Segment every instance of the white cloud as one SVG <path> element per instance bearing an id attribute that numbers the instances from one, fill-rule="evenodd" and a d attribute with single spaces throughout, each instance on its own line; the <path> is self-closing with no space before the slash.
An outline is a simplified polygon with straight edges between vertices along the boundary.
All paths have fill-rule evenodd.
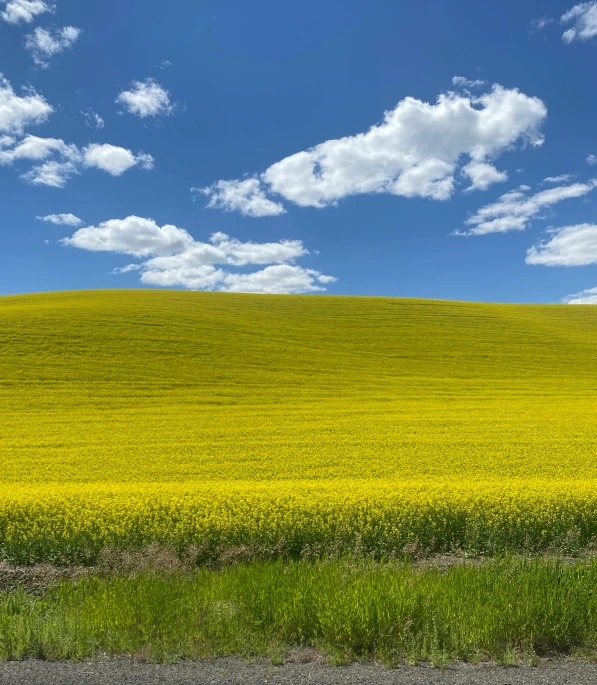
<path id="1" fill-rule="evenodd" d="M 562 36 L 563 42 L 570 43 L 576 40 L 585 41 L 597 36 L 597 2 L 593 1 L 576 5 L 562 15 L 560 21 L 563 25 L 572 23 L 572 27 L 564 32 Z"/>
<path id="2" fill-rule="evenodd" d="M 146 259 L 142 264 L 129 264 L 113 271 L 120 274 L 139 270 L 141 282 L 166 287 L 180 286 L 195 289 L 205 289 L 235 292 L 283 293 L 314 292 L 325 290 L 325 285 L 334 282 L 336 278 L 298 266 L 293 262 L 309 253 L 300 240 L 285 240 L 275 243 L 242 242 L 223 233 L 214 233 L 208 243 L 195 241 L 186 230 L 170 225 L 160 226 L 152 219 L 130 216 L 121 220 L 112 220 L 77 230 L 72 237 L 63 239 L 61 244 L 93 251 L 109 251 L 131 255 Z M 252 272 L 231 272 L 229 267 L 244 268 L 253 265 L 267 265 L 263 269 Z"/>
<path id="3" fill-rule="evenodd" d="M 534 31 L 538 32 L 544 29 L 549 24 L 553 23 L 553 18 L 542 17 L 537 19 L 533 19 L 531 22 L 531 27 Z"/>
<path id="4" fill-rule="evenodd" d="M 134 264 L 129 264 L 124 267 L 116 268 L 111 272 L 114 274 L 123 274 L 131 272 L 141 270 L 143 265 L 141 264 L 136 264 L 132 263 Z"/>
<path id="5" fill-rule="evenodd" d="M 168 91 L 153 79 L 146 79 L 146 82 L 132 82 L 130 90 L 121 92 L 116 99 L 116 103 L 123 105 L 126 110 L 130 113 L 143 118 L 150 116 L 154 117 L 162 115 L 169 115 L 173 110 Z"/>
<path id="6" fill-rule="evenodd" d="M 220 290 L 228 292 L 242 292 L 280 294 L 289 294 L 322 291 L 326 288 L 319 284 L 326 284 L 336 280 L 317 271 L 294 265 L 282 264 L 269 266 L 259 271 L 249 274 L 225 274 Z"/>
<path id="7" fill-rule="evenodd" d="M 534 265 L 557 266 L 583 266 L 597 263 L 597 224 L 578 224 L 550 230 L 552 237 L 548 240 L 537 243 L 527 251 L 526 263 Z"/>
<path id="8" fill-rule="evenodd" d="M 301 241 L 281 241 L 277 243 L 257 243 L 249 242 L 243 243 L 222 233 L 216 233 L 211 236 L 210 243 L 194 242 L 182 250 L 169 256 L 153 258 L 146 263 L 146 268 L 171 273 L 188 273 L 196 268 L 216 264 L 226 264 L 240 267 L 250 265 L 277 264 L 292 262 L 296 259 L 308 254 Z"/>
<path id="9" fill-rule="evenodd" d="M 62 162 L 52 160 L 39 165 L 35 166 L 29 171 L 20 176 L 23 180 L 33 185 L 44 185 L 59 188 L 63 188 L 70 179 L 72 175 L 79 173 L 76 164 L 70 161 Z"/>
<path id="10" fill-rule="evenodd" d="M 283 205 L 267 198 L 258 178 L 250 178 L 245 180 L 231 181 L 221 180 L 206 188 L 191 188 L 192 192 L 202 193 L 210 198 L 207 207 L 239 212 L 244 216 L 258 217 L 279 215 L 285 213 Z"/>
<path id="11" fill-rule="evenodd" d="M 141 274 L 141 281 L 145 284 L 157 285 L 165 287 L 181 286 L 194 289 L 218 290 L 224 292 L 236 292 L 270 294 L 293 294 L 311 292 L 322 292 L 326 290 L 325 285 L 336 281 L 334 277 L 326 276 L 317 271 L 290 264 L 270 265 L 261 270 L 250 273 L 231 273 L 223 269 L 208 265 L 200 266 L 190 269 L 176 269 L 158 270 L 148 266 Z"/>
<path id="12" fill-rule="evenodd" d="M 91 226 L 79 229 L 72 237 L 63 239 L 63 244 L 73 246 L 92 251 L 109 251 L 122 253 L 140 257 L 146 257 L 152 255 L 169 255 L 181 252 L 193 245 L 193 238 L 184 230 L 171 225 L 158 226 L 155 221 L 135 216 L 130 216 L 121 220 L 111 220 L 101 223 L 97 226 Z"/>
<path id="13" fill-rule="evenodd" d="M 95 167 L 105 171 L 114 176 L 119 176 L 132 167 L 138 165 L 145 169 L 152 169 L 154 164 L 153 156 L 142 153 L 135 155 L 128 149 L 107 144 L 92 144 L 83 149 L 83 164 L 87 167 Z"/>
<path id="14" fill-rule="evenodd" d="M 515 89 L 507 89 L 496 84 L 490 91 L 477 97 L 469 94 L 445 93 L 433 105 L 408 96 L 392 110 L 385 113 L 382 123 L 371 127 L 367 132 L 328 141 L 292 155 L 272 165 L 257 178 L 252 179 L 251 193 L 264 197 L 266 192 L 274 193 L 300 206 L 323 207 L 336 204 L 340 200 L 355 194 L 379 193 L 446 200 L 454 193 L 454 176 L 459 164 L 469 162 L 486 163 L 517 143 L 539 145 L 544 141 L 539 131 L 547 113 L 544 103 Z M 222 187 L 236 190 L 243 181 L 221 181 L 203 190 L 211 199 L 209 206 L 243 210 L 244 204 L 226 203 L 217 191 Z"/>
<path id="15" fill-rule="evenodd" d="M 62 139 L 45 138 L 29 135 L 19 141 L 12 139 L 12 149 L 0 149 L 0 165 L 7 165 L 11 164 L 16 160 L 24 159 L 31 160 L 42 160 L 57 152 L 66 156 L 69 154 L 69 148 Z M 70 150 L 74 154 L 76 149 L 73 145 Z"/>
<path id="16" fill-rule="evenodd" d="M 597 164 L 597 156 L 593 154 L 588 154 L 588 155 L 586 159 L 586 163 L 590 166 Z"/>
<path id="17" fill-rule="evenodd" d="M 174 65 L 173 64 L 172 62 L 168 60 L 164 60 L 154 66 L 159 69 L 164 70 Z"/>
<path id="18" fill-rule="evenodd" d="M 191 289 L 198 290 L 217 290 L 227 272 L 221 269 L 218 269 L 211 265 L 195 266 L 191 269 L 155 269 L 147 266 L 142 270 L 140 278 L 142 283 L 150 285 L 157 285 L 163 287 L 173 287 L 180 286 Z"/>
<path id="19" fill-rule="evenodd" d="M 377 192 L 445 199 L 450 196 L 454 170 L 459 157 L 464 154 L 479 162 L 499 152 L 523 136 L 537 144 L 542 142 L 537 129 L 547 113 L 541 100 L 496 86 L 491 92 L 475 98 L 447 94 L 440 96 L 435 106 L 412 98 L 405 98 L 393 111 L 386 113 L 383 123 L 370 129 L 367 133 L 323 143 L 310 150 L 298 153 L 271 166 L 263 176 L 273 191 L 302 206 L 325 206 L 351 194 Z"/>
<path id="20" fill-rule="evenodd" d="M 462 172 L 471 179 L 471 185 L 467 188 L 465 192 L 475 190 L 486 190 L 490 185 L 507 181 L 508 177 L 507 173 L 500 171 L 490 164 L 482 162 L 477 162 L 473 161 L 462 168 Z"/>
<path id="21" fill-rule="evenodd" d="M 573 174 L 561 174 L 563 175 L 553 176 L 547 177 L 543 179 L 543 183 L 555 184 L 556 183 L 565 183 L 570 181 L 576 176 Z"/>
<path id="22" fill-rule="evenodd" d="M 100 130 L 104 128 L 105 124 L 104 119 L 91 109 L 85 111 L 81 111 L 81 114 L 84 116 L 86 125 L 93 128 Z"/>
<path id="23" fill-rule="evenodd" d="M 114 176 L 119 176 L 134 165 L 146 169 L 152 169 L 154 162 L 153 157 L 142 152 L 136 155 L 127 149 L 107 144 L 92 144 L 81 150 L 75 144 L 67 144 L 61 139 L 45 138 L 29 135 L 20 140 L 5 136 L 0 139 L 0 165 L 9 165 L 22 160 L 44 162 L 32 167 L 31 170 L 21 175 L 22 179 L 34 185 L 46 185 L 60 188 L 64 187 L 72 175 L 80 173 L 83 168 L 95 167 L 104 170 Z"/>
<path id="24" fill-rule="evenodd" d="M 32 34 L 28 34 L 25 39 L 25 48 L 30 52 L 35 63 L 42 68 L 49 66 L 49 60 L 52 56 L 72 47 L 82 32 L 81 30 L 72 26 L 67 26 L 59 29 L 49 30 L 37 27 Z"/>
<path id="25" fill-rule="evenodd" d="M 43 97 L 32 90 L 27 91 L 22 97 L 16 95 L 10 83 L 4 76 L 0 73 L 0 133 L 21 134 L 26 126 L 43 123 L 54 110 Z"/>
<path id="26" fill-rule="evenodd" d="M 399 195 L 410 198 L 420 196 L 440 200 L 448 200 L 453 193 L 454 181 L 452 174 L 454 166 L 444 161 L 436 159 L 428 159 L 413 167 L 404 171 L 395 181 L 391 190 L 393 194 Z"/>
<path id="27" fill-rule="evenodd" d="M 138 165 L 142 168 L 146 170 L 152 170 L 155 165 L 155 160 L 152 155 L 147 153 L 139 152 L 136 156 L 136 160 Z"/>
<path id="28" fill-rule="evenodd" d="M 464 87 L 468 88 L 473 87 L 479 87 L 486 84 L 486 80 L 470 80 L 465 77 L 461 76 L 455 76 L 451 79 L 454 86 L 460 87 Z"/>
<path id="29" fill-rule="evenodd" d="M 48 12 L 54 12 L 55 7 L 41 0 L 4 0 L 5 8 L 0 14 L 1 19 L 10 24 L 16 25 L 21 23 L 31 23 L 36 16 Z"/>
<path id="30" fill-rule="evenodd" d="M 484 206 L 465 222 L 471 228 L 465 231 L 455 231 L 456 235 L 482 235 L 499 232 L 506 232 L 514 230 L 524 230 L 532 219 L 538 218 L 542 211 L 565 199 L 576 198 L 586 195 L 597 186 L 597 178 L 586 183 L 576 183 L 565 186 L 558 186 L 541 191 L 531 196 L 524 194 L 529 190 L 529 186 L 522 186 L 503 195 L 494 203 Z"/>
<path id="31" fill-rule="evenodd" d="M 78 148 L 74 145 L 67 145 L 62 139 L 36 137 L 38 136 L 29 135 L 19 141 L 13 140 L 12 149 L 0 149 L 0 165 L 10 165 L 17 161 L 26 160 L 44 163 L 33 166 L 31 170 L 21 175 L 22 179 L 34 185 L 43 185 L 60 188 L 64 186 L 73 174 L 78 173 L 78 168 L 81 158 Z M 58 159 L 47 160 L 52 156 L 56 156 Z"/>
<path id="32" fill-rule="evenodd" d="M 275 243 L 254 243 L 250 241 L 244 243 L 234 238 L 229 238 L 226 234 L 219 232 L 211 236 L 210 242 L 226 255 L 226 263 L 237 266 L 268 264 L 280 264 L 294 260 L 308 254 L 300 240 L 285 240 Z"/>
<path id="33" fill-rule="evenodd" d="M 63 213 L 61 214 L 52 214 L 44 216 L 37 216 L 36 218 L 41 221 L 48 222 L 57 225 L 80 226 L 83 222 L 80 218 L 71 213 Z"/>
<path id="34" fill-rule="evenodd" d="M 565 304 L 588 304 L 593 305 L 597 304 L 597 288 L 590 288 L 575 294 L 563 298 L 562 302 Z"/>

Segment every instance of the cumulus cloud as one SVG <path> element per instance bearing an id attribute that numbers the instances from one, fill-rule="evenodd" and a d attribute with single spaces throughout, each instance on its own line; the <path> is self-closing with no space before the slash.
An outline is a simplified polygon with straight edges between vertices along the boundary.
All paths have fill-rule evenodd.
<path id="1" fill-rule="evenodd" d="M 54 12 L 55 7 L 41 0 L 4 0 L 5 9 L 0 14 L 1 19 L 10 24 L 16 25 L 22 23 L 31 23 L 36 16 L 48 12 Z"/>
<path id="2" fill-rule="evenodd" d="M 0 133 L 21 135 L 26 126 L 37 124 L 45 122 L 53 110 L 44 98 L 31 89 L 27 90 L 23 96 L 16 95 L 10 83 L 4 76 L 0 73 Z"/>
<path id="3" fill-rule="evenodd" d="M 40 67 L 45 68 L 49 66 L 49 58 L 72 47 L 79 37 L 82 31 L 72 26 L 67 26 L 59 29 L 49 30 L 37 27 L 32 34 L 28 34 L 25 39 L 25 48 L 30 52 L 35 63 Z"/>
<path id="4" fill-rule="evenodd" d="M 597 156 L 593 154 L 588 154 L 588 155 L 586 159 L 586 163 L 590 166 L 597 164 Z"/>
<path id="5" fill-rule="evenodd" d="M 473 161 L 463 167 L 462 171 L 471 181 L 471 185 L 464 191 L 467 192 L 474 190 L 486 190 L 490 185 L 507 181 L 508 177 L 507 173 L 500 171 L 490 164 L 483 162 L 475 162 Z"/>
<path id="6" fill-rule="evenodd" d="M 152 157 L 142 152 L 136 155 L 128 149 L 106 144 L 92 144 L 81 150 L 74 144 L 67 144 L 61 139 L 45 138 L 29 135 L 20 140 L 5 136 L 0 141 L 0 165 L 10 165 L 23 159 L 42 163 L 34 166 L 27 172 L 21 175 L 22 179 L 34 185 L 44 185 L 62 188 L 74 174 L 80 173 L 82 169 L 95 167 L 117 177 L 134 166 L 149 169 L 153 168 L 154 161 Z"/>
<path id="7" fill-rule="evenodd" d="M 18 141 L 14 139 L 6 139 L 7 144 L 10 141 L 9 145 L 4 146 L 0 144 L 0 165 L 9 165 L 18 160 L 32 160 L 39 161 L 47 158 L 56 152 L 65 157 L 72 159 L 78 155 L 78 151 L 75 145 L 68 146 L 62 139 L 48 138 L 43 138 L 32 135 L 27 135 L 26 137 Z"/>
<path id="8" fill-rule="evenodd" d="M 79 226 L 84 223 L 82 219 L 71 213 L 63 213 L 59 214 L 52 214 L 44 216 L 37 216 L 36 218 L 41 221 L 48 222 L 57 225 Z"/>
<path id="9" fill-rule="evenodd" d="M 576 40 L 585 41 L 597 36 L 597 2 L 593 1 L 591 2 L 581 3 L 576 5 L 562 15 L 560 21 L 563 24 L 572 24 L 572 26 L 563 33 L 562 38 L 565 43 L 570 43 Z"/>
<path id="10" fill-rule="evenodd" d="M 597 304 L 597 288 L 593 288 L 587 289 L 578 293 L 570 295 L 562 299 L 563 304 L 588 304 L 593 305 Z"/>
<path id="11" fill-rule="evenodd" d="M 155 221 L 135 216 L 130 216 L 121 220 L 111 220 L 101 223 L 97 226 L 91 226 L 79 229 L 72 237 L 63 239 L 63 244 L 73 246 L 92 251 L 109 251 L 128 254 L 138 257 L 146 257 L 152 255 L 169 255 L 181 252 L 193 245 L 193 238 L 184 230 L 171 225 L 158 226 Z"/>
<path id="12" fill-rule="evenodd" d="M 86 125 L 92 128 L 100 130 L 104 128 L 105 124 L 104 119 L 91 109 L 85 111 L 81 111 L 81 114 L 84 116 Z"/>
<path id="13" fill-rule="evenodd" d="M 539 131 L 547 113 L 544 103 L 515 89 L 507 89 L 495 84 L 490 91 L 478 96 L 451 92 L 440 95 L 435 105 L 408 96 L 392 110 L 385 113 L 383 121 L 364 133 L 326 141 L 307 150 L 301 151 L 275 163 L 259 176 L 251 179 L 250 197 L 275 194 L 300 206 L 319 208 L 335 204 L 340 200 L 355 194 L 378 193 L 446 200 L 454 193 L 456 171 L 461 163 L 486 163 L 517 143 L 539 145 L 544 141 Z M 209 205 L 243 212 L 244 202 L 238 206 L 226 200 L 226 192 L 239 190 L 246 181 L 220 181 L 202 190 L 210 200 Z"/>
<path id="14" fill-rule="evenodd" d="M 491 233 L 502 233 L 514 230 L 524 230 L 529 224 L 532 219 L 540 217 L 541 213 L 557 203 L 566 199 L 582 197 L 592 191 L 597 185 L 597 178 L 585 183 L 576 183 L 565 186 L 558 186 L 541 191 L 531 196 L 527 196 L 528 186 L 522 186 L 503 195 L 494 203 L 484 206 L 465 222 L 471 228 L 464 231 L 456 231 L 455 235 L 483 235 Z"/>
<path id="15" fill-rule="evenodd" d="M 38 136 L 29 135 L 18 141 L 13 139 L 11 147 L 0 147 L 0 165 L 9 165 L 21 160 L 40 162 L 44 162 L 33 166 L 31 170 L 21 175 L 22 179 L 34 185 L 46 185 L 60 188 L 64 186 L 72 175 L 77 173 L 77 166 L 80 161 L 80 153 L 76 145 L 67 145 L 62 139 L 36 137 Z M 55 159 L 47 159 L 53 156 Z"/>
<path id="16" fill-rule="evenodd" d="M 227 292 L 245 292 L 269 294 L 292 294 L 319 291 L 325 291 L 321 284 L 327 284 L 337 280 L 311 269 L 307 269 L 294 265 L 283 264 L 269 266 L 259 271 L 248 274 L 226 274 L 220 290 Z"/>
<path id="17" fill-rule="evenodd" d="M 143 82 L 136 81 L 131 84 L 131 89 L 123 91 L 117 96 L 116 103 L 122 105 L 128 112 L 141 118 L 169 115 L 173 110 L 168 91 L 155 80 L 150 78 Z"/>
<path id="18" fill-rule="evenodd" d="M 119 176 L 132 167 L 138 165 L 145 169 L 152 169 L 154 165 L 154 160 L 152 156 L 142 153 L 135 155 L 128 149 L 108 144 L 93 144 L 86 147 L 83 151 L 83 164 L 87 167 L 95 167 L 105 171 L 114 176 Z"/>
<path id="19" fill-rule="evenodd" d="M 534 265 L 557 266 L 583 266 L 597 263 L 597 224 L 584 224 L 567 226 L 550 230 L 551 238 L 540 242 L 530 248 L 527 252 L 526 263 Z"/>
<path id="20" fill-rule="evenodd" d="M 70 237 L 61 241 L 63 245 L 94 251 L 109 251 L 129 255 L 146 260 L 138 264 L 130 264 L 115 270 L 115 274 L 139 271 L 141 283 L 169 287 L 181 286 L 186 288 L 216 290 L 234 292 L 284 293 L 312 292 L 323 291 L 326 285 L 335 281 L 334 277 L 296 265 L 294 260 L 310 254 L 299 240 L 284 240 L 272 243 L 243 242 L 220 232 L 213 234 L 207 243 L 194 240 L 186 230 L 172 225 L 159 226 L 153 219 L 130 216 L 123 219 L 109 220 L 98 225 L 81 228 Z M 244 268 L 258 265 L 266 267 L 252 272 L 231 272 L 229 267 Z"/>
<path id="21" fill-rule="evenodd" d="M 157 270 L 149 267 L 141 273 L 141 281 L 146 284 L 157 285 L 165 287 L 181 286 L 194 289 L 218 290 L 224 292 L 237 292 L 271 294 L 292 294 L 309 292 L 326 291 L 325 285 L 337 280 L 315 270 L 303 268 L 297 265 L 282 264 L 269 266 L 259 271 L 244 274 L 234 273 L 212 266 L 197 267 L 191 271 L 179 270 Z"/>
<path id="22" fill-rule="evenodd" d="M 202 193 L 210 199 L 206 207 L 238 212 L 244 216 L 259 217 L 280 215 L 286 211 L 281 203 L 275 202 L 267 198 L 258 178 L 250 178 L 245 180 L 227 181 L 221 180 L 206 188 L 192 188 L 191 192 Z"/>
<path id="23" fill-rule="evenodd" d="M 479 87 L 485 85 L 486 81 L 484 80 L 470 80 L 465 77 L 461 76 L 454 76 L 452 79 L 453 86 L 469 88 L 472 87 Z"/>

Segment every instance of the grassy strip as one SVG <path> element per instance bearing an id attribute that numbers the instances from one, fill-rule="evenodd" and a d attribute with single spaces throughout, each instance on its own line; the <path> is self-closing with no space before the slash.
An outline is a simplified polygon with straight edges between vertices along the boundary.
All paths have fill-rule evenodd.
<path id="1" fill-rule="evenodd" d="M 299 563 L 255 563 L 214 571 L 203 570 L 193 573 L 159 573 L 148 571 L 130 575 L 105 575 L 63 583 L 39 598 L 20 590 L 0 595 L 0 657 L 4 659 L 35 657 L 50 659 L 79 659 L 103 653 L 162 661 L 184 658 L 203 658 L 218 655 L 269 656 L 275 660 L 294 647 L 313 646 L 339 662 L 355 658 L 380 659 L 386 663 L 491 659 L 510 663 L 548 654 L 566 654 L 597 649 L 597 562 L 568 564 L 537 559 L 530 561 L 497 560 L 476 566 L 455 566 L 445 571 L 366 562 Z"/>

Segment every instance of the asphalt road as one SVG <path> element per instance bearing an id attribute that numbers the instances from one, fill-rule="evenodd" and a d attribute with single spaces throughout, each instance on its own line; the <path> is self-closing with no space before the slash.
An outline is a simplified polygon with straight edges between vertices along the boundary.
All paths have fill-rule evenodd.
<path id="1" fill-rule="evenodd" d="M 345 667 L 333 667 L 317 663 L 273 665 L 260 663 L 248 664 L 239 660 L 225 659 L 207 663 L 185 663 L 170 665 L 143 664 L 122 660 L 115 660 L 87 663 L 51 663 L 40 661 L 10 662 L 0 664 L 0 685 L 129 685 L 138 683 L 144 685 L 301 685 L 555 685 L 580 685 L 597 684 L 597 664 L 573 663 L 544 663 L 537 667 L 508 667 L 458 665 L 440 669 L 420 667 L 402 667 L 394 670 L 357 664 Z"/>

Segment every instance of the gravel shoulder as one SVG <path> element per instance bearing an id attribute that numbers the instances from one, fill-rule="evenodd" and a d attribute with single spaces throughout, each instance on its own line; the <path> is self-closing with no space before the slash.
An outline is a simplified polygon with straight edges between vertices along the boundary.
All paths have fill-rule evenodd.
<path id="1" fill-rule="evenodd" d="M 536 667 L 504 667 L 485 665 L 455 665 L 440 669 L 421 667 L 404 667 L 390 670 L 382 667 L 357 664 L 341 667 L 328 666 L 321 663 L 287 664 L 276 666 L 266 663 L 249 663 L 233 659 L 219 659 L 209 662 L 164 665 L 136 663 L 124 660 L 112 660 L 78 663 L 56 663 L 32 661 L 0 663 L 0 684 L 5 685 L 128 685 L 135 683 L 146 685 L 299 685 L 512 685 L 582 685 L 597 684 L 597 664 L 577 662 L 545 662 Z"/>

